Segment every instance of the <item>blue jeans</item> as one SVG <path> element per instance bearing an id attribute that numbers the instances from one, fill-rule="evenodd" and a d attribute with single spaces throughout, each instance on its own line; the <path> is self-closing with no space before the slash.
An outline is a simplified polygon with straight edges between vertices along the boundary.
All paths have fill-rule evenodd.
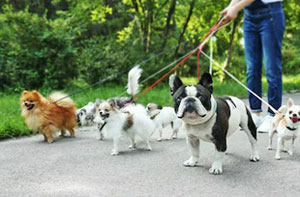
<path id="1" fill-rule="evenodd" d="M 282 71 L 281 67 L 282 53 L 281 55 L 282 42 L 285 26 L 284 12 L 283 11 L 281 2 L 268 4 L 268 8 L 244 9 L 244 20 L 243 24 L 246 62 L 247 66 L 247 86 L 260 97 L 262 97 L 262 83 L 261 83 L 263 59 L 264 61 L 265 68 L 268 85 L 268 103 L 277 110 L 281 106 L 282 98 Z M 261 106 L 262 102 L 249 92 L 248 93 L 250 107 L 252 112 L 262 112 Z M 274 116 L 274 112 L 269 108 L 268 109 L 269 115 Z"/>

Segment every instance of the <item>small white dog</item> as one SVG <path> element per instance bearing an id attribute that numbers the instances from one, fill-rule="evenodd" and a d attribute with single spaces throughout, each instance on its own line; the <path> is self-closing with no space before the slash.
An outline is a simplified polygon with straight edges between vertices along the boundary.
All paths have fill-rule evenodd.
<path id="1" fill-rule="evenodd" d="M 151 119 L 155 122 L 156 126 L 159 131 L 159 137 L 157 140 L 157 141 L 161 141 L 162 139 L 162 134 L 163 130 L 166 126 L 171 125 L 172 129 L 172 133 L 169 139 L 175 139 L 177 138 L 178 130 L 181 128 L 182 124 L 181 120 L 178 118 L 175 112 L 174 108 L 170 107 L 163 107 L 153 103 L 149 103 L 146 108 L 147 112 Z"/>
<path id="2" fill-rule="evenodd" d="M 153 121 L 149 119 L 149 118 L 144 107 L 140 105 L 131 104 L 122 109 L 122 111 L 118 108 L 113 100 L 101 103 L 98 109 L 100 117 L 106 122 L 106 130 L 113 138 L 113 149 L 111 155 L 119 155 L 119 144 L 121 136 L 126 136 L 130 138 L 131 142 L 129 149 L 136 148 L 135 137 L 137 135 L 143 139 L 147 144 L 147 150 L 151 151 L 150 140 L 151 136 L 155 130 L 155 125 Z"/>
<path id="3" fill-rule="evenodd" d="M 135 67 L 129 71 L 128 76 L 128 80 L 127 91 L 131 96 L 132 102 L 128 103 L 121 108 L 119 104 L 116 99 L 110 99 L 109 101 L 105 101 L 100 104 L 97 112 L 101 119 L 101 120 L 105 122 L 105 127 L 107 134 L 113 136 L 113 146 L 112 155 L 117 155 L 119 152 L 119 141 L 122 136 L 126 136 L 130 138 L 131 142 L 129 148 L 136 148 L 135 137 L 136 135 L 140 136 L 147 144 L 147 150 L 151 151 L 151 147 L 149 142 L 150 138 L 153 133 L 155 129 L 155 125 L 153 121 L 148 117 L 144 106 L 133 103 L 132 99 L 139 89 L 139 85 L 138 81 L 141 75 L 142 70 L 138 67 Z"/>
<path id="4" fill-rule="evenodd" d="M 271 128 L 269 132 L 269 144 L 268 149 L 271 150 L 272 148 L 272 139 L 275 132 L 277 132 L 278 136 L 277 147 L 275 158 L 279 160 L 281 158 L 280 155 L 280 151 L 288 152 L 289 155 L 293 155 L 294 143 L 295 140 L 299 134 L 300 128 L 300 107 L 299 105 L 295 105 L 293 100 L 290 97 L 288 100 L 288 106 L 285 106 L 285 105 L 278 109 L 278 112 L 282 114 L 280 115 L 276 114 L 273 119 L 272 121 Z M 289 150 L 285 149 L 284 145 L 286 140 L 292 140 L 292 142 Z M 286 109 L 287 108 L 287 111 L 285 115 L 283 115 L 283 111 L 285 111 Z"/>

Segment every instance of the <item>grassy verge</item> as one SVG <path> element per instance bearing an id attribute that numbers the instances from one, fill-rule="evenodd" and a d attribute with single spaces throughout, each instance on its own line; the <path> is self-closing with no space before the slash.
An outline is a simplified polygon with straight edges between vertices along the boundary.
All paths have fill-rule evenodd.
<path id="1" fill-rule="evenodd" d="M 15 94 L 13 95 L 6 95 L 1 92 L 0 99 L 0 139 L 9 137 L 27 135 L 33 134 L 28 129 L 24 122 L 24 121 L 20 114 L 19 99 L 20 95 Z M 104 86 L 86 90 L 79 94 L 72 96 L 72 98 L 75 102 L 77 107 L 79 108 L 85 105 L 90 101 L 95 101 L 96 98 L 106 99 L 112 97 L 119 96 L 125 93 L 123 96 L 128 96 L 125 92 L 125 86 L 115 85 L 106 85 Z M 141 97 L 137 102 L 146 105 L 147 103 L 154 102 L 161 105 L 166 106 L 172 106 L 172 99 L 169 94 L 169 86 L 165 83 L 163 84 L 159 84 Z M 242 87 L 235 82 L 234 81 L 230 81 L 222 83 L 215 81 L 214 84 L 214 96 L 216 97 L 224 95 L 232 95 L 236 96 L 240 98 L 247 98 L 247 91 Z M 300 75 L 293 76 L 283 76 L 284 87 L 284 91 L 296 90 L 300 91 Z M 194 84 L 197 82 L 195 78 L 182 78 L 185 84 Z M 263 91 L 267 93 L 267 83 L 265 77 L 263 80 Z M 66 93 L 70 93 L 74 90 L 67 90 Z M 145 89 L 147 87 L 141 87 L 141 91 Z M 245 85 L 245 80 L 243 82 Z"/>

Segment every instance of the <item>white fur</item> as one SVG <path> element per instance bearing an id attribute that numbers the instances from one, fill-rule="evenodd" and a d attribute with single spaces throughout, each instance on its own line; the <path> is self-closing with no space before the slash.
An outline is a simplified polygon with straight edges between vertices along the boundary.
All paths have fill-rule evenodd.
<path id="1" fill-rule="evenodd" d="M 272 148 L 272 139 L 275 132 L 277 132 L 277 146 L 275 158 L 277 160 L 281 159 L 280 153 L 281 151 L 286 152 L 290 155 L 293 155 L 294 147 L 294 142 L 295 140 L 298 136 L 300 132 L 300 121 L 299 121 L 295 123 L 294 124 L 290 118 L 291 118 L 293 114 L 296 114 L 299 120 L 300 120 L 300 105 L 295 105 L 291 97 L 288 101 L 288 107 L 284 117 L 279 117 L 281 116 L 276 114 L 272 121 L 271 126 L 271 128 L 269 132 L 269 144 L 268 149 L 271 150 Z M 288 151 L 285 147 L 285 142 L 291 140 L 291 145 Z M 283 112 L 286 108 L 286 106 L 282 106 L 278 111 L 283 114 Z M 290 127 L 296 130 L 291 130 L 286 127 Z M 277 128 L 276 126 L 276 122 L 278 123 Z"/>
<path id="2" fill-rule="evenodd" d="M 169 125 L 173 123 L 172 133 L 169 139 L 173 139 L 177 138 L 177 136 L 178 132 L 182 125 L 182 121 L 178 118 L 175 112 L 174 108 L 170 107 L 164 107 L 161 109 L 156 109 L 151 111 L 147 110 L 148 114 L 150 117 L 155 116 L 155 117 L 153 120 L 159 133 L 159 138 L 156 140 L 161 141 L 162 139 L 162 133 L 164 128 Z"/>
<path id="3" fill-rule="evenodd" d="M 137 134 L 140 138 L 147 143 L 147 150 L 152 150 L 150 144 L 150 138 L 153 133 L 155 129 L 155 124 L 149 118 L 146 113 L 145 108 L 141 105 L 135 105 L 133 104 L 126 106 L 126 108 L 121 111 L 115 108 L 109 111 L 106 110 L 105 105 L 107 106 L 107 103 L 100 104 L 99 109 L 100 113 L 105 114 L 109 114 L 109 117 L 105 119 L 106 123 L 105 128 L 106 126 L 107 133 L 113 137 L 113 148 L 111 154 L 115 155 L 119 154 L 119 143 L 122 136 L 127 136 L 131 141 L 129 148 L 136 148 L 135 137 Z M 129 115 L 132 115 L 133 123 L 132 127 L 124 131 L 124 126 Z"/>
<path id="4" fill-rule="evenodd" d="M 128 74 L 128 78 L 127 93 L 131 95 L 132 97 L 137 94 L 139 89 L 139 85 L 138 81 L 141 75 L 142 71 L 143 70 L 138 67 L 140 66 L 136 66 L 130 70 Z"/>
<path id="5" fill-rule="evenodd" d="M 183 119 L 184 121 L 184 128 L 187 133 L 187 142 L 190 148 L 191 153 L 191 157 L 186 161 L 184 163 L 185 166 L 194 166 L 198 161 L 199 157 L 200 139 L 208 142 L 212 142 L 213 136 L 211 136 L 212 132 L 212 128 L 216 121 L 216 115 L 213 111 L 213 107 L 209 112 L 205 111 L 206 116 L 202 118 L 196 118 L 189 121 L 189 117 Z M 247 135 L 250 141 L 252 148 L 252 152 L 250 158 L 253 161 L 258 161 L 259 157 L 257 149 L 256 141 L 251 134 L 247 126 L 248 122 L 248 118 L 247 114 L 246 107 L 243 102 L 239 99 L 235 97 L 230 97 L 232 101 L 227 101 L 227 103 L 230 108 L 230 113 L 231 115 L 228 121 L 229 125 L 227 137 L 234 133 L 235 131 L 239 130 L 239 126 L 241 126 Z M 215 174 L 221 174 L 223 170 L 222 169 L 222 163 L 224 156 L 224 152 L 219 152 L 215 149 L 214 161 L 209 171 L 210 173 Z M 216 102 L 212 100 L 212 107 Z M 181 105 L 183 103 L 182 99 Z M 235 105 L 234 107 L 233 102 Z"/>
<path id="6" fill-rule="evenodd" d="M 89 102 L 88 104 L 77 110 L 76 115 L 78 119 L 79 117 L 79 120 L 81 124 L 81 126 L 88 126 L 93 125 L 93 120 L 87 119 L 87 118 L 89 115 L 95 113 L 93 112 L 95 109 L 95 104 L 93 102 Z"/>

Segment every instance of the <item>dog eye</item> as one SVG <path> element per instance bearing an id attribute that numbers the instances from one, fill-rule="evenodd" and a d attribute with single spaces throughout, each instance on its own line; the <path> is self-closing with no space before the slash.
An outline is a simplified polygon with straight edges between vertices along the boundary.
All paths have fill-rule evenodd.
<path id="1" fill-rule="evenodd" d="M 300 115 L 300 112 L 298 112 L 298 115 Z"/>
<path id="2" fill-rule="evenodd" d="M 289 114 L 292 114 L 292 111 L 289 111 Z"/>
<path id="3" fill-rule="evenodd" d="M 110 110 L 106 109 L 105 108 L 105 112 L 108 112 Z"/>
<path id="4" fill-rule="evenodd" d="M 32 103 L 33 101 L 34 100 L 30 100 L 28 101 Z"/>

